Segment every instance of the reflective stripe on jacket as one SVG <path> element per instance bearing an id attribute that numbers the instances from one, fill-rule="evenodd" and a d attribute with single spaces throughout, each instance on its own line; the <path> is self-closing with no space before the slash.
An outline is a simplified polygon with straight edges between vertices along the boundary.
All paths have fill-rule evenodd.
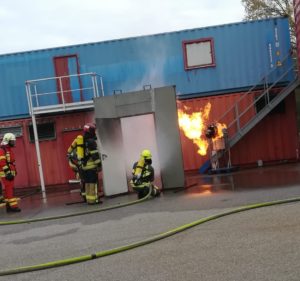
<path id="1" fill-rule="evenodd" d="M 97 144 L 95 140 L 93 139 L 88 139 L 85 141 L 85 145 L 84 162 L 81 169 L 86 170 L 96 169 L 101 167 L 101 162 L 100 155 L 97 148 Z"/>
<path id="2" fill-rule="evenodd" d="M 154 181 L 154 170 L 152 166 L 153 165 L 145 164 L 143 168 L 142 167 L 142 171 L 140 179 L 141 184 L 135 186 L 139 186 L 143 187 L 148 185 L 150 182 Z M 141 168 L 139 167 L 138 166 L 138 162 L 135 162 L 133 166 L 132 175 L 135 175 L 135 172 L 137 168 Z"/>
<path id="3" fill-rule="evenodd" d="M 10 172 L 11 174 L 15 176 L 16 174 L 15 157 L 11 147 L 7 145 L 0 147 L 0 177 L 5 177 L 6 174 Z"/>

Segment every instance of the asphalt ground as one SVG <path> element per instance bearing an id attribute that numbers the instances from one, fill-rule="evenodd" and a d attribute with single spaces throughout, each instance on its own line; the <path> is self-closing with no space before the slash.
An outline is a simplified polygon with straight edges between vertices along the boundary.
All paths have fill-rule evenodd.
<path id="1" fill-rule="evenodd" d="M 52 280 L 106 280 L 121 281 L 144 280 L 167 281 L 197 280 L 232 281 L 274 280 L 283 281 L 300 280 L 300 201 L 288 204 L 271 206 L 234 214 L 207 222 L 165 239 L 124 252 L 80 263 L 38 271 L 0 277 L 0 280 Z M 159 198 L 151 199 L 139 204 L 92 214 L 61 219 L 25 224 L 0 226 L 0 271 L 18 267 L 38 264 L 56 260 L 86 255 L 143 240 L 177 227 L 205 217 L 224 212 L 245 205 L 300 197 L 300 164 L 296 163 L 241 171 L 224 175 L 201 176 L 196 174 L 187 176 L 188 188 L 166 191 Z M 132 194 L 111 198 L 103 198 L 103 204 L 96 206 L 81 204 L 65 205 L 80 200 L 79 194 L 70 191 L 47 194 L 47 200 L 42 200 L 40 194 L 25 198 L 21 202 L 22 212 L 18 214 L 7 214 L 0 209 L 0 220 L 5 221 L 53 216 L 111 206 L 135 200 L 137 195 Z"/>

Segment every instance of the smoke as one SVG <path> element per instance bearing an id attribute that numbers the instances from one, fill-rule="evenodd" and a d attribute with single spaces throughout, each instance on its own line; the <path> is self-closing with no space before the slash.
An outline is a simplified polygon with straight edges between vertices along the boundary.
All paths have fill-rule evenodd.
<path id="1" fill-rule="evenodd" d="M 138 42 L 134 45 L 134 49 L 136 60 L 140 62 L 134 67 L 138 68 L 139 73 L 137 73 L 137 69 L 133 69 L 133 73 L 135 73 L 137 77 L 132 77 L 132 73 L 131 76 L 124 83 L 120 85 L 120 89 L 124 92 L 134 91 L 138 91 L 142 90 L 146 86 L 151 85 L 151 88 L 155 88 L 165 86 L 167 86 L 164 78 L 167 59 L 170 55 L 166 55 L 170 52 L 168 49 L 168 44 L 154 40 L 152 37 L 140 38 L 140 42 Z M 134 81 L 134 80 L 138 81 L 129 85 L 127 81 Z"/>

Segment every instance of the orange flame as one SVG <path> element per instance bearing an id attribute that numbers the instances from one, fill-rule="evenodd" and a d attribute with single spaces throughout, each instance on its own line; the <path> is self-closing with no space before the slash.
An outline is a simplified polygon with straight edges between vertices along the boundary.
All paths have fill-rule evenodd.
<path id="1" fill-rule="evenodd" d="M 215 138 L 212 139 L 215 140 L 219 139 L 223 137 L 223 129 L 226 129 L 227 128 L 226 124 L 218 123 L 215 124 L 217 128 L 217 133 Z"/>
<path id="2" fill-rule="evenodd" d="M 179 126 L 183 131 L 186 137 L 192 140 L 193 140 L 194 145 L 195 143 L 198 147 L 198 151 L 197 152 L 201 155 L 206 155 L 209 144 L 205 136 L 206 122 L 209 116 L 209 113 L 211 108 L 211 104 L 207 103 L 203 111 L 197 112 L 195 112 L 191 114 L 185 113 L 182 109 L 178 110 L 178 116 Z"/>
<path id="3" fill-rule="evenodd" d="M 207 125 L 211 108 L 211 104 L 207 103 L 203 110 L 189 114 L 180 109 L 178 111 L 178 120 L 180 129 L 184 132 L 185 136 L 193 141 L 193 143 L 197 145 L 198 149 L 197 153 L 203 156 L 207 154 L 207 151 L 209 146 L 209 142 L 205 135 L 205 132 L 207 128 Z M 223 129 L 228 127 L 225 124 L 215 123 L 217 130 L 217 134 L 213 141 L 223 137 Z"/>

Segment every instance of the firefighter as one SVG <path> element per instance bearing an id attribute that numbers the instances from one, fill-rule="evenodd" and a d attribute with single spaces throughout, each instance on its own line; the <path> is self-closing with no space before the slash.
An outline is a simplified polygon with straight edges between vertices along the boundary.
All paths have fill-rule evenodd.
<path id="1" fill-rule="evenodd" d="M 81 166 L 84 155 L 84 144 L 83 135 L 78 135 L 73 141 L 69 148 L 68 147 L 67 156 L 69 161 L 69 165 L 72 170 L 74 171 L 76 179 L 81 181 L 80 182 L 81 186 L 80 193 L 84 201 L 86 201 L 85 183 L 84 182 L 82 171 L 82 166 Z"/>
<path id="2" fill-rule="evenodd" d="M 152 166 L 152 156 L 150 150 L 146 149 L 142 151 L 139 161 L 135 162 L 133 166 L 132 175 L 132 179 L 130 183 L 134 191 L 136 191 L 138 196 L 138 200 L 144 197 L 148 194 L 150 190 L 148 189 L 151 189 L 151 196 L 156 197 L 160 196 L 160 192 L 159 188 L 155 186 L 152 182 L 154 181 L 154 169 Z"/>
<path id="3" fill-rule="evenodd" d="M 77 173 L 82 183 L 81 194 L 85 200 L 89 204 L 95 204 L 100 203 L 98 193 L 98 174 L 101 170 L 101 162 L 100 155 L 97 148 L 96 135 L 96 128 L 94 124 L 90 123 L 84 125 L 83 131 L 83 135 L 77 136 L 68 149 L 68 156 L 70 165 Z"/>
<path id="4" fill-rule="evenodd" d="M 0 147 L 0 175 L 2 183 L 4 187 L 4 197 L 6 204 L 6 208 L 7 212 L 20 212 L 21 210 L 18 205 L 17 199 L 14 195 L 13 188 L 14 190 L 14 180 L 17 173 L 16 168 L 15 161 L 15 157 L 12 149 L 15 145 L 16 139 L 15 135 L 11 133 L 6 133 L 3 138 Z"/>

